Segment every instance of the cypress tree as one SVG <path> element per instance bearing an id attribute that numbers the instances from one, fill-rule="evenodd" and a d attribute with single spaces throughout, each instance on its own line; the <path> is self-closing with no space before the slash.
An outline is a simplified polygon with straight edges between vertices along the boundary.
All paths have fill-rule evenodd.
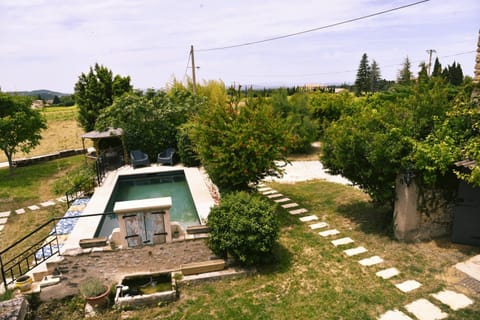
<path id="1" fill-rule="evenodd" d="M 438 77 L 442 75 L 442 67 L 439 61 L 438 57 L 436 57 L 432 74 L 430 75 L 433 77 Z"/>
<path id="2" fill-rule="evenodd" d="M 355 91 L 357 95 L 359 95 L 363 92 L 366 92 L 370 91 L 371 87 L 371 71 L 368 60 L 368 56 L 365 52 L 362 56 L 358 69 L 355 82 Z"/>

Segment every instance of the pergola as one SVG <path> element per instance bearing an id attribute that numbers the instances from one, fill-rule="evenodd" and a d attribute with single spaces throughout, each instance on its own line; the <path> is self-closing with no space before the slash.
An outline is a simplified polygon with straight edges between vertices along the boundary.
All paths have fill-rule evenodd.
<path id="1" fill-rule="evenodd" d="M 113 155 L 113 151 L 108 148 L 101 150 L 100 147 L 100 140 L 105 139 L 118 138 L 121 143 L 121 152 L 123 155 L 124 162 L 128 162 L 128 156 L 124 141 L 124 132 L 122 128 L 115 128 L 109 127 L 104 131 L 91 131 L 86 133 L 81 136 L 83 149 L 85 150 L 85 139 L 91 139 L 93 142 L 96 154 L 96 157 L 103 156 L 108 157 Z"/>

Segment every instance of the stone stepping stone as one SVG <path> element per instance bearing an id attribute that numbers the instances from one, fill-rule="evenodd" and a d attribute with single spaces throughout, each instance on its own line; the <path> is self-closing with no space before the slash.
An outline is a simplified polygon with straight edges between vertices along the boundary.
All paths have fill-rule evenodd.
<path id="1" fill-rule="evenodd" d="M 269 191 L 265 191 L 261 192 L 261 194 L 266 196 L 267 195 L 274 194 L 278 192 L 275 190 L 267 190 Z"/>
<path id="2" fill-rule="evenodd" d="M 26 212 L 25 209 L 22 208 L 20 209 L 15 210 L 15 212 L 17 215 L 24 214 Z"/>
<path id="3" fill-rule="evenodd" d="M 383 262 L 384 260 L 378 256 L 372 256 L 372 257 L 360 260 L 359 263 L 364 266 L 372 266 Z"/>
<path id="4" fill-rule="evenodd" d="M 313 230 L 314 230 L 327 227 L 328 225 L 327 223 L 323 222 L 318 222 L 320 223 L 315 223 L 308 226 L 312 229 Z"/>
<path id="5" fill-rule="evenodd" d="M 281 197 L 283 197 L 283 195 L 279 193 L 275 193 L 277 194 L 273 194 L 267 195 L 267 198 L 271 199 Z"/>
<path id="6" fill-rule="evenodd" d="M 337 246 L 349 244 L 354 242 L 355 241 L 348 237 L 344 237 L 346 238 L 335 239 L 337 240 L 332 240 L 331 243 L 335 246 Z"/>
<path id="7" fill-rule="evenodd" d="M 447 318 L 448 314 L 441 311 L 441 309 L 436 306 L 429 301 L 425 299 L 419 299 L 405 306 L 406 310 L 411 313 L 420 320 L 438 320 Z"/>
<path id="8" fill-rule="evenodd" d="M 398 289 L 405 293 L 412 291 L 420 287 L 421 285 L 422 284 L 414 280 L 408 280 L 401 283 L 395 285 Z"/>
<path id="9" fill-rule="evenodd" d="M 454 311 L 465 308 L 470 305 L 474 302 L 469 298 L 463 294 L 448 290 L 444 290 L 442 291 L 432 295 L 434 298 L 447 305 Z"/>
<path id="10" fill-rule="evenodd" d="M 42 207 L 46 207 L 55 205 L 55 202 L 52 200 L 48 200 L 48 201 L 40 203 L 40 204 Z"/>
<path id="11" fill-rule="evenodd" d="M 3 225 L 7 223 L 8 219 L 9 218 L 0 218 L 0 225 Z"/>
<path id="12" fill-rule="evenodd" d="M 348 256 L 352 256 L 364 253 L 368 251 L 367 249 L 361 246 L 355 248 L 349 249 L 342 251 Z"/>
<path id="13" fill-rule="evenodd" d="M 318 220 L 318 217 L 315 215 L 309 215 L 311 216 L 307 216 L 299 218 L 301 222 L 308 222 Z"/>
<path id="14" fill-rule="evenodd" d="M 274 202 L 279 203 L 287 202 L 291 200 L 288 198 L 283 198 L 281 199 L 275 199 Z"/>
<path id="15" fill-rule="evenodd" d="M 257 189 L 260 193 L 261 192 L 272 190 L 272 188 L 268 187 L 261 187 Z"/>
<path id="16" fill-rule="evenodd" d="M 36 205 L 31 205 L 33 206 L 28 206 L 28 210 L 29 209 L 33 211 L 41 209 L 40 208 L 40 207 Z"/>
<path id="17" fill-rule="evenodd" d="M 308 210 L 304 208 L 299 208 L 301 209 L 297 209 L 289 211 L 290 214 L 292 215 L 296 215 L 303 214 L 308 212 Z"/>
<path id="18" fill-rule="evenodd" d="M 11 211 L 7 211 L 3 212 L 0 212 L 0 218 L 8 218 L 10 215 Z"/>
<path id="19" fill-rule="evenodd" d="M 290 203 L 281 205 L 282 207 L 282 208 L 286 209 L 300 206 L 296 203 Z"/>
<path id="20" fill-rule="evenodd" d="M 331 229 L 329 230 L 324 231 L 320 232 L 319 231 L 319 235 L 323 236 L 321 237 L 326 237 L 336 235 L 340 233 L 341 232 L 336 229 Z"/>
<path id="21" fill-rule="evenodd" d="M 402 312 L 398 310 L 394 309 L 396 310 L 390 310 L 388 311 L 384 314 L 379 317 L 378 320 L 413 320 L 412 318 L 406 315 Z"/>
<path id="22" fill-rule="evenodd" d="M 4 227 L 4 225 L 0 225 L 0 232 L 3 231 Z"/>
<path id="23" fill-rule="evenodd" d="M 376 275 L 384 279 L 389 279 L 393 277 L 398 275 L 400 273 L 398 269 L 394 268 L 389 268 L 377 272 Z"/>
<path id="24" fill-rule="evenodd" d="M 64 196 L 62 197 L 60 197 L 56 199 L 58 202 L 62 202 L 63 203 L 67 202 L 66 197 Z"/>

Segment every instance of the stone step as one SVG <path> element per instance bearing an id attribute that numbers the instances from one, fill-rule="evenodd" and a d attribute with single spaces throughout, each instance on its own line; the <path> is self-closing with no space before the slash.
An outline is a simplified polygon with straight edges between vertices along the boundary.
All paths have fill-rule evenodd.
<path id="1" fill-rule="evenodd" d="M 324 228 L 328 226 L 329 225 L 325 222 L 317 222 L 319 223 L 315 223 L 308 226 L 313 230 Z"/>
<path id="2" fill-rule="evenodd" d="M 348 256 L 353 256 L 358 255 L 364 253 L 368 251 L 367 249 L 361 246 L 355 248 L 349 249 L 342 251 Z"/>
<path id="3" fill-rule="evenodd" d="M 390 310 L 385 313 L 378 318 L 378 320 L 413 320 L 413 319 L 402 312 L 396 309 L 392 310 Z"/>
<path id="4" fill-rule="evenodd" d="M 281 205 L 282 207 L 282 208 L 286 209 L 300 206 L 296 203 L 290 203 Z"/>
<path id="5" fill-rule="evenodd" d="M 323 236 L 321 237 L 326 237 L 336 235 L 340 233 L 341 232 L 336 229 L 329 229 L 331 230 L 327 230 L 320 232 L 319 231 L 319 235 Z"/>
<path id="6" fill-rule="evenodd" d="M 449 307 L 454 311 L 462 309 L 467 307 L 472 304 L 473 304 L 473 301 L 469 298 L 466 295 L 449 290 L 444 290 L 442 291 L 431 295 L 433 296 L 433 297 Z"/>
<path id="7" fill-rule="evenodd" d="M 360 260 L 359 263 L 364 266 L 372 266 L 383 262 L 383 259 L 378 256 L 372 256 L 372 257 Z"/>
<path id="8" fill-rule="evenodd" d="M 309 215 L 311 216 L 307 216 L 299 218 L 300 221 L 303 222 L 308 222 L 318 220 L 318 217 L 315 215 Z"/>
<path id="9" fill-rule="evenodd" d="M 274 202 L 279 203 L 281 203 L 291 201 L 291 199 L 287 198 L 283 198 L 279 199 L 275 199 Z"/>
<path id="10" fill-rule="evenodd" d="M 355 241 L 348 237 L 346 237 L 330 241 L 335 246 L 337 246 L 349 244 L 354 242 Z"/>
<path id="11" fill-rule="evenodd" d="M 304 208 L 299 208 L 301 209 L 297 209 L 289 211 L 290 214 L 292 215 L 296 215 L 303 214 L 308 212 L 308 210 Z"/>
<path id="12" fill-rule="evenodd" d="M 398 269 L 394 268 L 389 268 L 377 272 L 376 275 L 384 279 L 389 279 L 393 277 L 398 275 L 400 273 Z"/>
<path id="13" fill-rule="evenodd" d="M 405 293 L 418 289 L 420 286 L 421 288 L 421 283 L 420 283 L 415 280 L 408 280 L 394 285 L 400 290 Z"/>
<path id="14" fill-rule="evenodd" d="M 438 320 L 447 318 L 448 314 L 441 311 L 441 309 L 436 306 L 429 301 L 425 299 L 419 299 L 405 306 L 406 310 L 411 313 L 420 320 Z"/>

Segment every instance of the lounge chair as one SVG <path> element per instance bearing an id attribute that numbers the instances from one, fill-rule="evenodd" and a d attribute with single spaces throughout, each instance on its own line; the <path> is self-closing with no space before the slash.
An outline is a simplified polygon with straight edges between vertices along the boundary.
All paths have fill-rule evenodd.
<path id="1" fill-rule="evenodd" d="M 134 150 L 130 152 L 131 163 L 134 169 L 135 168 L 139 166 L 146 166 L 150 165 L 150 161 L 149 160 L 148 155 L 139 150 Z"/>
<path id="2" fill-rule="evenodd" d="M 173 165 L 174 161 L 173 160 L 174 155 L 176 151 L 174 148 L 169 148 L 164 151 L 158 154 L 157 157 L 157 163 L 160 164 L 168 164 Z"/>

